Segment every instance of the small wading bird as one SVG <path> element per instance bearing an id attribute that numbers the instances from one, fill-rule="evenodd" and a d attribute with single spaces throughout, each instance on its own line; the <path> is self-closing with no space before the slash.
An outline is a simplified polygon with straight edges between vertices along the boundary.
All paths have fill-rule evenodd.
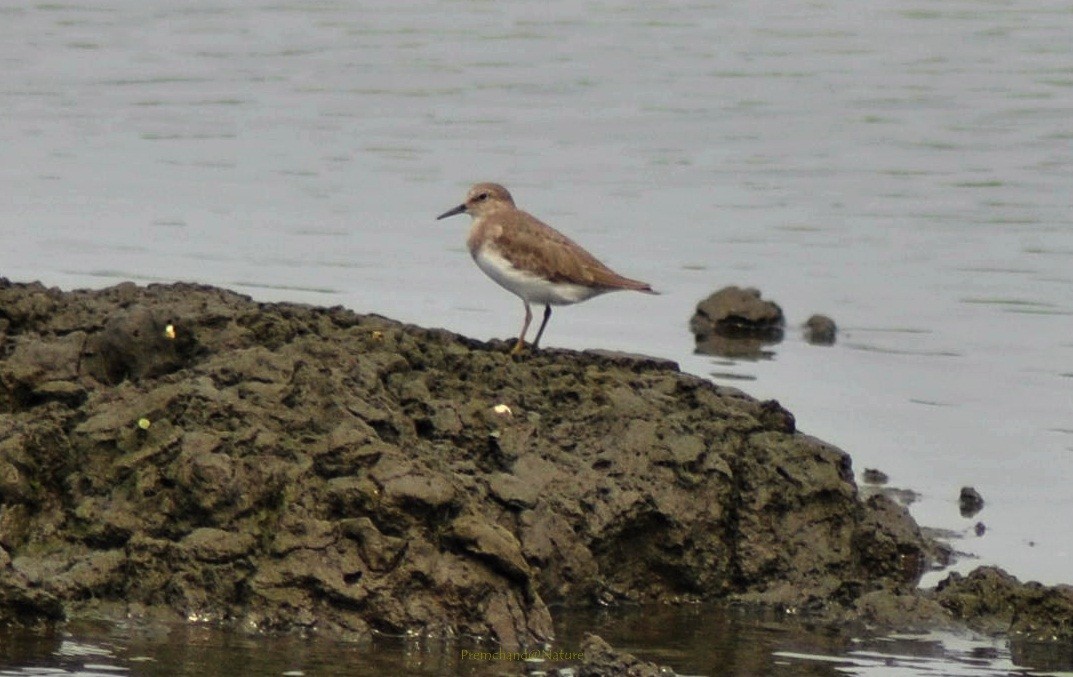
<path id="1" fill-rule="evenodd" d="M 545 305 L 543 320 L 531 346 L 535 351 L 551 315 L 551 306 L 573 304 L 605 293 L 622 290 L 632 290 L 656 294 L 649 284 L 617 274 L 572 240 L 524 211 L 517 209 L 511 195 L 503 186 L 493 183 L 478 183 L 471 188 L 462 204 L 441 214 L 437 220 L 463 213 L 469 214 L 473 220 L 467 242 L 471 255 L 481 270 L 496 282 L 522 299 L 525 309 L 525 317 L 519 337 L 511 352 L 518 355 L 524 348 L 526 334 L 532 319 L 531 302 Z"/>

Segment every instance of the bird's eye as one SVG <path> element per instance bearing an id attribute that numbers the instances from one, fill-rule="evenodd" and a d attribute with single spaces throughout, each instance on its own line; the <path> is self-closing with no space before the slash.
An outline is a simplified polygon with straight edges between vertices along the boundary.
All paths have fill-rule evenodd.
<path id="1" fill-rule="evenodd" d="M 476 200 L 479 201 L 483 201 L 489 198 L 489 193 L 485 192 L 478 195 L 477 194 Z"/>

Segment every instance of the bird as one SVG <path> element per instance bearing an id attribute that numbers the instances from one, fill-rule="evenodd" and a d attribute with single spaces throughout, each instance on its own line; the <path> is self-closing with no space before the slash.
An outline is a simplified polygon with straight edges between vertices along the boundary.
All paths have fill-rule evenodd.
<path id="1" fill-rule="evenodd" d="M 437 216 L 438 221 L 464 212 L 473 218 L 467 241 L 468 249 L 477 266 L 495 282 L 522 299 L 525 316 L 520 334 L 511 351 L 515 355 L 524 351 L 526 334 L 532 320 L 531 303 L 544 305 L 543 319 L 530 348 L 535 352 L 552 313 L 552 306 L 574 304 L 608 292 L 627 290 L 658 294 L 648 283 L 628 278 L 616 273 L 571 239 L 528 213 L 517 208 L 509 191 L 499 183 L 484 182 L 473 185 L 463 203 Z"/>

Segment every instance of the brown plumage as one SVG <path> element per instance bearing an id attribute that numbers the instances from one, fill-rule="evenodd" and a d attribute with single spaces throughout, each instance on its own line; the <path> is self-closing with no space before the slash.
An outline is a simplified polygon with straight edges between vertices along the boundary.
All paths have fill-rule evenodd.
<path id="1" fill-rule="evenodd" d="M 513 352 L 520 352 L 524 346 L 524 338 L 531 319 L 530 302 L 544 303 L 545 307 L 544 319 L 532 346 L 536 349 L 551 313 L 551 306 L 575 303 L 610 291 L 633 290 L 656 294 L 649 284 L 622 276 L 609 268 L 571 239 L 526 212 L 518 210 L 507 188 L 495 183 L 478 183 L 471 188 L 464 203 L 440 215 L 439 219 L 461 213 L 468 213 L 474 218 L 467 242 L 470 252 L 479 267 L 495 281 L 521 298 L 525 306 L 526 318 Z"/>

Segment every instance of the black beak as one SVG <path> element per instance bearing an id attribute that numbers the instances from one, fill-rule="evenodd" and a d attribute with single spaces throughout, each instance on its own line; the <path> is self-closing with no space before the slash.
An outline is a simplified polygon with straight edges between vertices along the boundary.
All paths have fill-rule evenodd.
<path id="1" fill-rule="evenodd" d="M 436 218 L 439 220 L 455 215 L 466 212 L 466 204 L 462 204 L 445 212 Z"/>

